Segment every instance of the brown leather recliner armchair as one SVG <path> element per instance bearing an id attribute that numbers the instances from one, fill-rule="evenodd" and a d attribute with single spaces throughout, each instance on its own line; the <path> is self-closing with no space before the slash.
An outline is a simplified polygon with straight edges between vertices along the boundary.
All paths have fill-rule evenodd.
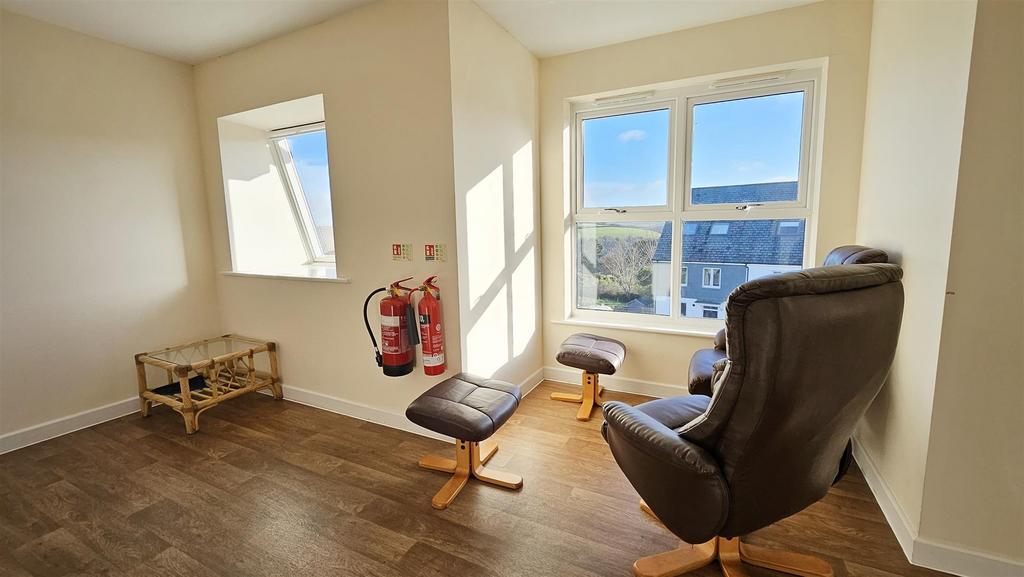
<path id="1" fill-rule="evenodd" d="M 840 458 L 857 423 L 882 386 L 894 357 L 903 309 L 902 269 L 893 263 L 817 268 L 758 279 L 737 287 L 727 302 L 728 357 L 721 361 L 713 382 L 711 396 L 695 395 L 656 400 L 633 407 L 620 402 L 605 403 L 603 433 L 619 466 L 658 519 L 684 542 L 698 544 L 636 561 L 633 572 L 639 576 L 682 574 L 718 559 L 727 575 L 744 575 L 740 561 L 802 575 L 832 575 L 827 562 L 810 556 L 776 552 L 740 543 L 738 538 L 800 511 L 823 497 L 837 475 Z"/>
<path id="2" fill-rule="evenodd" d="M 702 349 L 697 351 L 691 358 L 688 376 L 688 389 L 690 393 L 711 396 L 711 383 L 715 364 L 726 357 L 726 329 L 722 328 L 715 336 L 713 348 Z M 853 264 L 888 263 L 888 254 L 882 250 L 856 245 L 846 245 L 834 249 L 825 257 L 822 267 Z"/>

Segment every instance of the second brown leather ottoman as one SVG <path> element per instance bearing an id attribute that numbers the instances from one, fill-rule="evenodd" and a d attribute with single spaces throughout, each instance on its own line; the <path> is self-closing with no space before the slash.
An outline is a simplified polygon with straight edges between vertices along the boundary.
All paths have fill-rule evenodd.
<path id="1" fill-rule="evenodd" d="M 600 407 L 603 402 L 601 395 L 604 389 L 600 386 L 598 374 L 611 375 L 615 373 L 625 358 L 625 345 L 618 340 L 587 333 L 578 333 L 572 335 L 561 344 L 556 359 L 561 364 L 583 370 L 582 381 L 582 390 L 580 394 L 551 393 L 551 398 L 555 400 L 581 403 L 576 418 L 581 421 L 588 421 L 595 406 Z"/>

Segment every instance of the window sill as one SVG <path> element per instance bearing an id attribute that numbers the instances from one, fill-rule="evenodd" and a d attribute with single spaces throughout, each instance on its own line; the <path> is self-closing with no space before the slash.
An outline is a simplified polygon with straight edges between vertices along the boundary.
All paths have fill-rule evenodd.
<path id="1" fill-rule="evenodd" d="M 335 274 L 333 267 L 305 266 L 293 271 L 268 273 L 258 272 L 230 271 L 221 271 L 221 274 L 225 276 L 255 278 L 279 280 L 317 282 L 344 284 L 351 284 L 351 278 L 343 276 L 328 276 Z"/>
<path id="2" fill-rule="evenodd" d="M 724 326 L 724 322 L 716 328 L 702 328 L 682 326 L 673 327 L 669 326 L 656 326 L 621 323 L 574 318 L 569 318 L 561 320 L 552 320 L 553 324 L 587 327 L 621 330 L 696 337 L 714 338 L 717 332 Z"/>

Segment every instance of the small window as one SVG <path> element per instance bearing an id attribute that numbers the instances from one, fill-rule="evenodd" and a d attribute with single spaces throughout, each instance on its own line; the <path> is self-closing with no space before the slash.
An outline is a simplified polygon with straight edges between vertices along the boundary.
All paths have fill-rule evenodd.
<path id="1" fill-rule="evenodd" d="M 705 267 L 703 269 L 703 282 L 702 284 L 703 288 L 714 288 L 716 289 L 721 287 L 721 268 Z"/>
<path id="2" fill-rule="evenodd" d="M 780 221 L 778 225 L 778 234 L 783 235 L 796 235 L 802 233 L 802 221 Z"/>
<path id="3" fill-rule="evenodd" d="M 710 234 L 713 235 L 724 235 L 728 234 L 729 230 L 729 222 L 716 222 L 711 225 Z"/>
<path id="4" fill-rule="evenodd" d="M 685 287 L 686 285 L 687 287 L 688 271 L 688 267 L 684 265 L 681 269 L 681 286 Z"/>
<path id="5" fill-rule="evenodd" d="M 698 230 L 699 223 L 695 222 L 684 222 L 684 236 L 690 236 L 696 234 Z"/>
<path id="6" fill-rule="evenodd" d="M 281 137 L 271 136 L 271 141 L 277 150 L 276 160 L 283 175 L 295 210 L 302 229 L 304 240 L 309 249 L 311 260 L 315 262 L 333 262 L 335 253 L 331 192 L 328 170 L 326 130 L 321 128 Z"/>
<path id="7" fill-rule="evenodd" d="M 329 128 L 324 121 L 322 95 L 314 95 L 218 118 L 218 133 L 230 248 L 232 272 L 313 278 L 337 278 L 331 186 L 329 172 Z"/>
<path id="8" fill-rule="evenodd" d="M 714 319 L 719 317 L 719 307 L 703 307 L 702 314 L 703 318 L 710 318 Z"/>
<path id="9" fill-rule="evenodd" d="M 670 109 L 659 109 L 648 111 L 590 118 L 582 120 L 582 200 L 581 207 L 587 209 L 600 209 L 622 207 L 668 206 L 668 178 Z"/>

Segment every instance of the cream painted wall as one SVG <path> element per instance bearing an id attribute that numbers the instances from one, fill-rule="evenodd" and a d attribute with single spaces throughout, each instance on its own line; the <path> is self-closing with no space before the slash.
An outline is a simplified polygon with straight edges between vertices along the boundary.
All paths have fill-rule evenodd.
<path id="1" fill-rule="evenodd" d="M 921 507 L 947 272 L 976 2 L 908 2 L 885 0 L 874 4 L 857 241 L 862 244 L 884 249 L 904 267 L 905 307 L 901 336 L 889 381 L 870 409 L 858 433 L 859 442 L 891 490 L 903 522 L 916 536 L 921 516 Z"/>
<path id="2" fill-rule="evenodd" d="M 459 336 L 448 21 L 446 2 L 383 2 L 372 3 L 319 24 L 199 65 L 195 69 L 200 131 L 216 268 L 222 272 L 230 267 L 220 156 L 217 141 L 217 117 L 314 94 L 323 94 L 327 133 L 339 276 L 350 276 L 353 284 L 217 276 L 224 329 L 279 341 L 283 383 L 399 415 L 413 398 L 439 379 L 424 376 L 419 366 L 413 375 L 397 379 L 386 378 L 376 366 L 362 323 L 362 300 L 374 288 L 411 275 L 417 282 L 430 274 L 439 274 L 446 327 L 449 372 L 461 366 Z M 423 259 L 424 243 L 448 244 L 448 262 L 427 264 Z M 413 262 L 392 262 L 390 248 L 394 242 L 413 243 Z"/>
<path id="3" fill-rule="evenodd" d="M 1024 163 L 1024 3 L 984 0 L 978 3 L 953 222 L 948 276 L 924 486 L 920 538 L 1024 563 L 1024 411 L 1024 297 Z"/>
<path id="4" fill-rule="evenodd" d="M 276 273 L 296 269 L 309 258 L 303 244 L 281 175 L 272 157 L 265 131 L 222 119 L 218 121 L 219 148 L 227 199 L 225 207 L 230 213 L 230 231 L 234 271 Z"/>
<path id="5" fill-rule="evenodd" d="M 2 368 L 0 374 L 0 433 L 7 433 L 136 396 L 133 353 L 219 333 L 220 329 L 209 248 L 210 235 L 201 177 L 191 67 L 5 12 L 2 24 L 2 216 Z"/>
<path id="6" fill-rule="evenodd" d="M 566 317 L 565 271 L 568 255 L 568 192 L 563 184 L 563 136 L 566 126 L 565 100 L 570 97 L 827 56 L 828 68 L 823 156 L 820 166 L 819 229 L 816 242 L 816 261 L 833 247 L 853 241 L 855 235 L 862 132 L 871 18 L 871 3 L 828 1 L 541 60 L 540 72 L 542 225 L 543 234 L 544 365 L 558 366 L 554 359 L 558 344 L 571 333 L 590 330 L 622 340 L 629 348 L 627 359 L 617 377 L 684 387 L 688 360 L 695 350 L 711 346 L 711 338 L 580 327 L 554 323 Z"/>
<path id="7" fill-rule="evenodd" d="M 455 176 L 455 197 L 459 239 L 460 293 L 463 363 L 466 371 L 521 384 L 541 370 L 539 207 L 536 164 L 537 146 L 537 59 L 473 2 L 453 1 L 449 3 Z"/>

